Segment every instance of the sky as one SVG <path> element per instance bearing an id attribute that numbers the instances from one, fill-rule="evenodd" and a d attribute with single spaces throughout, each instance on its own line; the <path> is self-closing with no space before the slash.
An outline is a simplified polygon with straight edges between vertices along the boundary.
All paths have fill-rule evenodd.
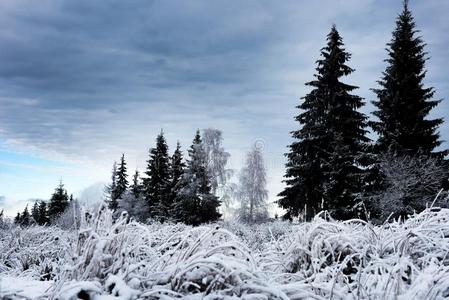
<path id="1" fill-rule="evenodd" d="M 217 128 L 223 131 L 225 149 L 231 153 L 229 167 L 238 171 L 244 160 L 244 155 L 255 142 L 263 146 L 268 176 L 270 201 L 275 201 L 277 193 L 282 191 L 286 146 L 291 143 L 290 131 L 299 129 L 294 119 L 300 99 L 310 90 L 303 84 L 313 78 L 315 64 L 332 24 L 336 25 L 352 58 L 349 65 L 357 70 L 343 81 L 360 87 L 356 93 L 365 98 L 364 113 L 369 114 L 374 109 L 370 102 L 376 98 L 371 92 L 385 67 L 386 48 L 403 2 L 399 0 L 238 1 L 104 0 L 1 0 L 0 5 L 0 205 L 10 216 L 35 199 L 48 199 L 61 178 L 70 194 L 90 200 L 101 195 L 101 184 L 108 181 L 112 165 L 124 152 L 131 171 L 145 168 L 149 148 L 154 147 L 156 135 L 163 129 L 172 152 L 177 140 L 187 149 L 197 128 Z M 449 57 L 449 0 L 412 0 L 410 5 L 429 54 L 425 83 L 436 90 L 435 98 L 443 100 L 430 117 L 447 117 L 449 113 L 449 86 L 447 64 Z M 449 140 L 449 126 L 447 122 L 439 129 L 443 140 Z M 448 148 L 449 144 L 445 141 L 442 146 Z"/>

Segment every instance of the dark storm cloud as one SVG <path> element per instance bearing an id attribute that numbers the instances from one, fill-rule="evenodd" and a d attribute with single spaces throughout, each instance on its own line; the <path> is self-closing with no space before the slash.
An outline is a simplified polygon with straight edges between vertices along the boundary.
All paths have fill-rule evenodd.
<path id="1" fill-rule="evenodd" d="M 395 17 L 400 8 L 400 1 L 288 1 L 143 1 L 54 1 L 3 1 L 0 5 L 0 133 L 9 142 L 78 155 L 101 155 L 109 150 L 121 151 L 150 144 L 139 137 L 143 134 L 150 138 L 163 127 L 172 135 L 190 138 L 190 131 L 200 126 L 221 126 L 226 131 L 243 136 L 262 136 L 276 144 L 275 150 L 280 156 L 288 142 L 288 133 L 295 125 L 292 118 L 299 97 L 306 93 L 303 83 L 311 79 L 316 58 L 331 24 L 336 22 L 341 30 L 349 51 L 354 53 L 352 64 L 358 71 L 351 79 L 361 86 L 360 94 L 370 100 L 374 97 L 369 91 L 380 75 L 385 57 L 384 45 L 389 40 Z M 416 3 L 418 25 L 429 38 L 432 56 L 438 62 L 447 60 L 448 39 L 442 29 L 447 29 L 445 12 L 449 6 L 446 1 L 435 1 L 430 4 Z M 448 95 L 445 69 L 429 71 L 430 81 L 437 87 L 438 98 Z M 440 110 L 446 115 L 449 107 L 445 103 Z"/>

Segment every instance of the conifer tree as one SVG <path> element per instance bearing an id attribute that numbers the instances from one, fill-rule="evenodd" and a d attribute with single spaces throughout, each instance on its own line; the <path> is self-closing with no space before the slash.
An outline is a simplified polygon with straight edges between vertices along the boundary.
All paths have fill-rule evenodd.
<path id="1" fill-rule="evenodd" d="M 20 212 L 17 212 L 17 214 L 14 219 L 14 223 L 18 225 L 20 225 L 21 221 L 21 216 Z"/>
<path id="2" fill-rule="evenodd" d="M 39 204 L 37 200 L 36 200 L 33 205 L 31 212 L 31 215 L 34 221 L 34 222 L 38 224 L 39 216 Z"/>
<path id="3" fill-rule="evenodd" d="M 179 220 L 187 224 L 198 225 L 202 223 L 217 221 L 221 216 L 218 210 L 220 202 L 216 196 L 212 194 L 210 181 L 207 170 L 206 154 L 203 147 L 199 130 L 197 130 L 193 143 L 188 152 L 189 156 L 187 163 L 187 167 L 183 176 L 179 183 L 180 187 L 173 210 L 177 213 L 175 217 Z"/>
<path id="4" fill-rule="evenodd" d="M 399 155 L 431 154 L 440 157 L 444 156 L 445 152 L 434 152 L 435 148 L 442 143 L 439 139 L 438 126 L 444 121 L 440 119 L 429 119 L 427 114 L 441 101 L 433 100 L 434 92 L 433 87 L 424 87 L 423 82 L 426 74 L 425 63 L 427 54 L 424 49 L 426 45 L 418 34 L 412 14 L 408 6 L 408 0 L 403 2 L 403 10 L 396 20 L 396 25 L 391 41 L 387 44 L 388 50 L 387 67 L 378 83 L 381 87 L 374 90 L 378 99 L 372 103 L 379 109 L 373 113 L 379 120 L 370 124 L 379 137 L 376 144 L 376 150 L 380 152 L 391 151 Z"/>
<path id="5" fill-rule="evenodd" d="M 287 155 L 288 161 L 286 167 L 285 182 L 287 186 L 279 195 L 278 205 L 287 210 L 285 217 L 290 219 L 302 213 L 308 221 L 321 209 L 331 210 L 337 218 L 343 218 L 350 217 L 355 201 L 356 194 L 361 192 L 362 186 L 363 173 L 359 166 L 363 162 L 369 139 L 366 136 L 366 116 L 357 111 L 363 104 L 362 99 L 349 93 L 358 87 L 346 84 L 340 81 L 340 77 L 348 75 L 355 71 L 345 64 L 350 59 L 350 55 L 343 47 L 342 39 L 334 25 L 327 37 L 327 45 L 321 51 L 322 59 L 317 61 L 315 80 L 306 83 L 314 89 L 302 99 L 305 101 L 298 106 L 302 111 L 296 119 L 303 127 L 291 133 L 295 140 L 290 146 L 290 151 Z"/>
<path id="6" fill-rule="evenodd" d="M 127 173 L 127 168 L 125 158 L 123 153 L 117 170 L 116 186 L 115 193 L 116 198 L 119 199 L 123 196 L 124 192 L 127 190 L 129 183 L 128 184 Z"/>
<path id="7" fill-rule="evenodd" d="M 69 198 L 68 194 L 63 185 L 62 181 L 60 181 L 60 183 L 53 194 L 49 202 L 48 207 L 48 214 L 50 219 L 53 220 L 57 219 L 65 210 L 68 207 L 69 203 Z"/>
<path id="8" fill-rule="evenodd" d="M 140 178 L 139 171 L 136 169 L 134 174 L 132 183 L 130 187 L 130 190 L 134 197 L 137 198 L 141 195 L 142 191 L 142 186 L 140 183 Z"/>
<path id="9" fill-rule="evenodd" d="M 184 161 L 183 163 L 183 158 L 181 148 L 179 141 L 178 140 L 176 148 L 171 158 L 170 163 L 170 205 L 172 205 L 176 197 L 179 187 L 179 183 L 184 173 L 185 165 Z"/>
<path id="10" fill-rule="evenodd" d="M 46 202 L 41 200 L 39 203 L 38 214 L 38 218 L 37 223 L 40 225 L 44 225 L 50 222 L 49 221 L 49 220 L 47 208 L 47 204 Z"/>
<path id="11" fill-rule="evenodd" d="M 106 197 L 106 201 L 110 210 L 116 211 L 118 206 L 117 195 L 117 166 L 116 162 L 114 162 L 111 174 L 111 182 L 105 189 Z"/>
<path id="12" fill-rule="evenodd" d="M 167 218 L 168 214 L 169 204 L 170 180 L 168 147 L 162 131 L 156 138 L 156 147 L 151 149 L 146 172 L 147 177 L 143 179 L 145 196 L 149 209 L 150 217 L 163 221 Z"/>
<path id="13" fill-rule="evenodd" d="M 24 210 L 21 215 L 20 221 L 20 225 L 24 226 L 28 226 L 31 225 L 32 221 L 31 216 L 28 209 L 28 205 L 27 204 Z"/>

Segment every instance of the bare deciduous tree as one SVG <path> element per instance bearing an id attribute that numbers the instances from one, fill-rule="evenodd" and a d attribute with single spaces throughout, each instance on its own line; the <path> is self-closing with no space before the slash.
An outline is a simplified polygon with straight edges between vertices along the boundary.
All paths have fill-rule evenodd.
<path id="1" fill-rule="evenodd" d="M 240 201 L 239 218 L 241 221 L 250 223 L 267 221 L 268 215 L 267 203 L 268 193 L 266 186 L 266 171 L 261 150 L 257 146 L 253 146 L 252 150 L 247 154 L 245 166 L 241 171 L 239 178 L 239 184 L 237 192 L 237 197 Z"/>

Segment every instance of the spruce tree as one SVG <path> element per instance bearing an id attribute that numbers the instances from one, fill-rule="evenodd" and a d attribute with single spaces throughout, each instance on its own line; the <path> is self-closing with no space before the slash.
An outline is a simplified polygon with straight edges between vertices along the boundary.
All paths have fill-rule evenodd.
<path id="1" fill-rule="evenodd" d="M 359 87 L 346 84 L 340 81 L 341 77 L 351 74 L 354 70 L 346 64 L 351 56 L 343 47 L 342 39 L 334 25 L 328 37 L 328 44 L 322 51 L 323 60 L 321 60 L 322 71 L 315 87 L 327 90 L 327 110 L 326 120 L 330 142 L 327 148 L 328 156 L 327 162 L 324 166 L 324 186 L 323 209 L 329 210 L 334 217 L 340 219 L 347 219 L 355 216 L 354 206 L 356 202 L 356 198 L 363 190 L 365 173 L 361 168 L 366 167 L 371 158 L 368 152 L 369 148 L 367 135 L 367 117 L 358 111 L 364 104 L 361 97 L 350 93 Z"/>
<path id="2" fill-rule="evenodd" d="M 170 177 L 169 170 L 169 162 L 168 147 L 162 131 L 156 138 L 156 147 L 151 149 L 146 172 L 147 177 L 143 179 L 145 198 L 149 208 L 150 217 L 162 221 L 166 219 L 168 215 L 169 205 Z"/>
<path id="3" fill-rule="evenodd" d="M 424 49 L 426 45 L 418 34 L 412 14 L 408 7 L 408 1 L 404 1 L 402 13 L 398 17 L 391 41 L 387 44 L 388 57 L 385 61 L 389 64 L 378 82 L 380 88 L 372 90 L 377 94 L 378 100 L 372 102 L 379 109 L 373 113 L 379 120 L 370 124 L 379 137 L 376 144 L 376 151 L 381 152 L 389 150 L 399 155 L 414 155 L 418 153 L 426 155 L 431 154 L 438 157 L 444 156 L 445 152 L 433 152 L 441 143 L 437 130 L 443 119 L 429 119 L 427 114 L 441 101 L 433 100 L 434 88 L 424 86 L 423 82 L 426 74 L 425 63 L 427 54 Z"/>
<path id="4" fill-rule="evenodd" d="M 106 201 L 110 210 L 116 211 L 118 207 L 117 194 L 117 166 L 116 162 L 114 162 L 111 174 L 111 182 L 110 184 L 106 186 L 105 190 L 106 196 Z"/>
<path id="5" fill-rule="evenodd" d="M 354 70 L 345 64 L 351 56 L 343 47 L 342 39 L 334 25 L 327 37 L 327 44 L 321 51 L 322 58 L 317 61 L 315 80 L 306 83 L 314 89 L 302 99 L 305 101 L 298 106 L 303 112 L 295 119 L 303 126 L 299 130 L 291 132 L 295 141 L 289 146 L 290 152 L 286 155 L 288 159 L 285 182 L 287 186 L 279 195 L 278 204 L 287 211 L 284 217 L 290 219 L 302 213 L 306 220 L 310 220 L 319 210 L 324 209 L 331 210 L 336 218 L 345 218 L 350 217 L 357 193 L 361 193 L 363 173 L 359 166 L 363 162 L 369 139 L 366 136 L 366 116 L 357 111 L 363 104 L 362 98 L 349 93 L 358 87 L 346 84 L 340 81 L 341 77 L 351 74 Z"/>
<path id="6" fill-rule="evenodd" d="M 20 212 L 17 212 L 17 214 L 14 219 L 14 224 L 19 225 L 20 225 L 21 221 L 21 216 Z"/>
<path id="7" fill-rule="evenodd" d="M 130 187 L 130 190 L 134 197 L 138 199 L 142 192 L 142 186 L 140 183 L 140 178 L 139 171 L 136 169 L 134 174 L 132 183 Z"/>
<path id="8" fill-rule="evenodd" d="M 38 214 L 38 218 L 37 223 L 40 225 L 44 225 L 49 223 L 49 220 L 47 208 L 47 204 L 46 202 L 41 200 L 39 203 Z"/>
<path id="9" fill-rule="evenodd" d="M 119 199 L 123 196 L 124 192 L 127 190 L 129 183 L 128 184 L 127 173 L 127 168 L 125 158 L 123 153 L 118 167 L 116 177 L 117 175 L 116 182 L 115 196 L 118 200 Z"/>
<path id="10" fill-rule="evenodd" d="M 69 197 L 67 192 L 64 187 L 62 180 L 60 183 L 53 194 L 49 202 L 48 209 L 48 214 L 50 219 L 53 220 L 57 219 L 61 214 L 65 211 L 69 204 Z"/>
<path id="11" fill-rule="evenodd" d="M 197 130 L 193 143 L 188 152 L 189 156 L 187 163 L 187 167 L 183 176 L 179 183 L 180 188 L 176 198 L 174 209 L 176 213 L 175 217 L 179 220 L 187 224 L 194 225 L 198 225 L 202 223 L 212 222 L 218 220 L 221 216 L 218 210 L 220 205 L 219 198 L 212 194 L 210 179 L 207 170 L 207 165 L 206 154 L 203 147 L 199 130 Z"/>
<path id="12" fill-rule="evenodd" d="M 184 161 L 183 163 L 183 158 L 181 148 L 179 141 L 178 140 L 176 148 L 171 158 L 170 163 L 170 205 L 172 205 L 176 197 L 179 187 L 179 183 L 184 173 L 185 165 Z"/>
<path id="13" fill-rule="evenodd" d="M 28 226 L 31 225 L 32 221 L 31 216 L 28 209 L 28 205 L 27 204 L 24 210 L 21 215 L 20 224 L 20 225 L 24 226 Z"/>
<path id="14" fill-rule="evenodd" d="M 32 217 L 34 221 L 34 222 L 38 224 L 39 218 L 39 204 L 37 200 L 36 200 L 33 205 L 31 212 Z"/>

